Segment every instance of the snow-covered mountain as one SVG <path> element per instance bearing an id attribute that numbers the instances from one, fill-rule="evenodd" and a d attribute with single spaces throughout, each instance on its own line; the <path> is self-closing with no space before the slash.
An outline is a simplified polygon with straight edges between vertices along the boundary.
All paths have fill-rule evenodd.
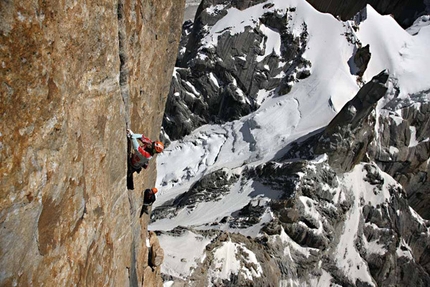
<path id="1" fill-rule="evenodd" d="M 319 13 L 304 0 L 270 0 L 228 4 L 204 3 L 195 23 L 184 24 L 182 45 L 174 75 L 164 126 L 168 136 L 176 139 L 157 160 L 159 194 L 153 208 L 150 229 L 157 231 L 166 256 L 162 269 L 167 286 L 297 286 L 430 286 L 430 213 L 429 209 L 430 101 L 430 53 L 430 17 L 425 15 L 406 31 L 389 16 L 381 16 L 369 5 L 350 21 L 341 21 L 328 14 Z"/>

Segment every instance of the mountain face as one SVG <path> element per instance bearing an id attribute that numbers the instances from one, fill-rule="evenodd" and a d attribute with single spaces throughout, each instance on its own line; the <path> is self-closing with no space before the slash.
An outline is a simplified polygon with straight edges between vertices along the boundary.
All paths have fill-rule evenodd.
<path id="1" fill-rule="evenodd" d="M 257 20 L 264 24 L 252 29 L 248 27 L 247 33 L 228 34 L 219 32 L 223 37 L 212 36 L 217 43 L 213 46 L 209 45 L 210 39 L 206 36 L 208 27 L 216 27 L 215 23 L 225 16 L 226 6 L 242 10 L 265 1 L 223 1 L 203 0 L 197 10 L 194 22 L 188 21 L 184 23 L 182 32 L 181 45 L 167 103 L 163 126 L 170 139 L 179 139 L 201 125 L 208 123 L 221 123 L 239 118 L 257 109 L 259 105 L 257 92 L 262 88 L 269 89 L 276 87 L 282 91 L 290 89 L 293 82 L 308 77 L 308 65 L 301 55 L 305 52 L 307 32 L 307 26 L 302 27 L 302 32 L 298 35 L 287 26 L 288 19 L 269 9 Z M 424 14 L 430 10 L 422 0 L 415 1 L 339 1 L 339 3 L 331 1 L 307 1 L 317 9 L 340 17 L 345 20 L 351 19 L 369 3 L 381 14 L 392 14 L 399 23 L 409 27 L 419 15 Z M 366 47 L 358 47 L 353 60 L 357 66 L 357 74 L 364 71 L 370 56 Z M 280 51 L 272 51 L 270 45 L 263 48 L 266 44 L 265 33 L 269 29 L 279 30 L 281 45 Z M 188 6 L 195 5 L 195 1 L 187 1 Z M 265 58 L 264 61 L 255 61 L 256 57 Z M 267 58 L 267 53 L 273 53 L 271 57 Z M 187 85 L 183 86 L 184 81 Z"/>
<path id="2" fill-rule="evenodd" d="M 273 1 L 231 2 L 203 1 L 194 22 L 184 23 L 181 44 L 163 124 L 164 130 L 173 141 L 159 159 L 157 185 L 161 188 L 151 216 L 150 229 L 156 231 L 166 255 L 161 271 L 168 286 L 428 286 L 430 282 L 429 248 L 430 226 L 428 210 L 429 186 L 430 131 L 429 127 L 430 79 L 426 70 L 430 60 L 426 52 L 430 37 L 429 16 L 422 16 L 406 31 L 391 16 L 382 16 L 370 6 L 356 14 L 353 20 L 341 21 L 330 15 L 320 13 L 304 1 Z"/>
<path id="3" fill-rule="evenodd" d="M 147 248 L 147 216 L 139 218 L 143 189 L 154 186 L 156 172 L 144 172 L 135 178 L 137 190 L 126 190 L 127 155 L 126 126 L 154 138 L 158 135 L 163 111 L 178 44 L 184 1 L 145 1 L 118 1 L 0 1 L 0 47 L 1 76 L 0 127 L 1 190 L 0 205 L 0 286 L 141 286 L 144 280 L 150 286 L 160 286 L 159 265 L 149 268 L 148 252 L 158 250 L 156 236 L 152 236 Z M 153 163 L 150 170 L 156 169 Z"/>
<path id="4" fill-rule="evenodd" d="M 302 56 L 306 48 L 307 29 L 305 24 L 302 28 L 299 35 L 295 35 L 286 26 L 288 14 L 281 15 L 274 11 L 268 10 L 259 21 L 263 24 L 256 28 L 245 27 L 245 33 L 229 34 L 224 32 L 220 37 L 208 36 L 205 27 L 214 26 L 225 14 L 226 9 L 220 9 L 222 1 L 202 1 L 198 11 L 195 23 L 186 22 L 183 29 L 181 42 L 182 50 L 180 50 L 166 108 L 163 126 L 170 139 L 177 139 L 189 133 L 201 124 L 226 122 L 237 119 L 257 109 L 260 104 L 257 92 L 263 88 L 268 90 L 278 87 L 281 93 L 289 90 L 294 81 L 306 78 L 309 74 L 308 68 L 309 64 Z M 269 31 L 273 29 L 279 31 L 280 39 L 284 44 L 276 51 L 271 48 L 272 43 L 268 43 L 263 31 Z M 233 1 L 229 6 L 244 10 L 256 1 Z M 210 41 L 215 41 L 216 45 L 211 46 Z"/>
<path id="5" fill-rule="evenodd" d="M 308 2 L 318 10 L 322 12 L 328 13 L 339 16 L 344 20 L 350 19 L 360 10 L 364 8 L 368 4 L 375 8 L 379 13 L 388 15 L 389 14 L 393 15 L 397 22 L 404 27 L 408 27 L 413 24 L 414 20 L 418 17 L 430 13 L 430 4 L 426 1 L 418 0 L 406 1 L 402 0 L 392 1 L 340 1 L 336 0 L 332 1 L 322 1 L 308 0 Z"/>

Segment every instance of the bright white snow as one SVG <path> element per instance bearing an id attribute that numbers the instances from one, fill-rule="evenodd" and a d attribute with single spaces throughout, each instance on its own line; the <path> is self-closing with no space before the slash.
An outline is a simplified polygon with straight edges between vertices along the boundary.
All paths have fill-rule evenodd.
<path id="1" fill-rule="evenodd" d="M 356 93 L 360 87 L 348 64 L 356 47 L 346 39 L 345 34 L 352 32 L 351 23 L 339 21 L 330 15 L 317 12 L 304 0 L 272 0 L 241 11 L 231 7 L 226 15 L 212 27 L 206 27 L 207 33 L 203 40 L 206 46 L 216 46 L 218 36 L 225 32 L 232 34 L 243 32 L 246 27 L 258 27 L 267 37 L 264 48 L 265 56 L 271 53 L 280 54 L 280 34 L 260 23 L 259 18 L 269 10 L 291 14 L 288 28 L 298 36 L 306 29 L 309 34 L 306 51 L 304 57 L 312 63 L 310 77 L 296 83 L 289 94 L 273 96 L 273 91 L 258 91 L 257 103 L 262 105 L 257 111 L 238 120 L 221 125 L 207 125 L 199 128 L 182 140 L 173 142 L 157 159 L 157 186 L 160 190 L 154 208 L 187 191 L 189 187 L 203 176 L 221 168 L 226 168 L 238 175 L 246 165 L 254 166 L 282 156 L 288 144 L 325 126 Z M 429 57 L 430 37 L 430 25 L 420 23 L 411 34 L 405 31 L 389 16 L 381 16 L 368 5 L 366 19 L 359 24 L 359 28 L 354 37 L 364 45 L 370 44 L 371 60 L 362 80 L 367 81 L 383 70 L 388 69 L 393 82 L 399 89 L 401 98 L 406 98 L 412 93 L 430 89 Z M 372 186 L 363 181 L 363 165 L 359 165 L 342 179 L 350 193 L 337 189 L 334 199 L 335 204 L 351 196 L 357 199 L 351 209 L 336 253 L 340 268 L 347 270 L 350 277 L 374 285 L 366 264 L 355 248 L 353 240 L 362 235 L 356 233 L 360 222 L 360 210 L 359 199 L 381 205 L 390 197 L 386 187 L 375 193 Z M 220 221 L 224 216 L 229 216 L 257 198 L 268 200 L 280 196 L 277 192 L 250 181 L 242 183 L 240 179 L 231 189 L 229 193 L 218 201 L 198 203 L 193 208 L 180 210 L 178 216 L 170 219 L 162 219 L 151 224 L 150 229 L 169 230 L 177 226 L 193 226 L 201 229 L 213 228 L 207 224 Z M 223 278 L 233 272 L 239 272 L 240 266 L 235 256 L 237 246 L 230 241 L 217 251 L 218 262 L 224 262 L 217 275 Z M 171 265 L 164 273 L 186 276 L 193 265 L 193 258 L 198 258 L 205 244 L 201 243 L 189 256 L 184 257 L 187 263 L 180 266 Z M 320 217 L 309 198 L 301 198 L 307 214 L 316 220 Z M 299 250 L 306 256 L 310 250 L 295 243 L 283 232 L 282 237 L 289 247 Z M 375 241 L 365 242 L 368 249 L 376 253 L 382 252 L 383 247 Z M 167 251 L 177 245 L 166 236 L 160 240 Z M 236 230 L 255 237 L 260 227 L 256 225 L 244 230 Z M 411 127 L 411 146 L 417 145 L 415 129 Z M 383 173 L 385 186 L 397 183 L 391 178 Z M 261 218 L 262 222 L 271 220 L 270 209 Z M 325 274 L 318 283 L 328 282 L 331 275 Z M 268 2 L 276 4 L 271 9 L 262 8 Z M 396 115 L 390 115 L 400 125 L 403 120 Z M 227 227 L 220 224 L 216 228 L 232 231 Z M 211 81 L 217 86 L 217 79 L 210 74 Z M 195 234 L 187 239 L 196 244 Z M 167 258 L 178 258 L 183 255 L 171 255 Z M 289 7 L 297 7 L 294 12 L 288 11 Z M 212 7 L 207 11 L 215 13 L 216 9 Z"/>
<path id="2" fill-rule="evenodd" d="M 343 181 L 345 189 L 349 191 L 348 196 L 354 197 L 353 205 L 344 224 L 344 230 L 340 238 L 339 244 L 337 245 L 336 254 L 337 262 L 339 268 L 345 271 L 354 282 L 358 279 L 375 287 L 372 277 L 369 272 L 367 264 L 361 256 L 355 246 L 356 239 L 363 234 L 358 234 L 361 217 L 361 206 L 360 202 L 367 203 L 374 205 L 382 204 L 389 201 L 390 197 L 388 187 L 399 185 L 396 181 L 388 175 L 383 172 L 376 167 L 375 170 L 380 173 L 384 180 L 383 186 L 380 191 L 375 192 L 375 186 L 363 180 L 366 176 L 366 172 L 364 169 L 364 164 L 359 164 L 350 172 L 344 175 Z M 367 246 L 376 253 L 380 252 L 381 247 L 374 243 L 370 242 Z"/>
<path id="3" fill-rule="evenodd" d="M 280 56 L 281 54 L 280 50 L 281 48 L 281 38 L 279 32 L 275 31 L 272 29 L 268 27 L 263 24 L 261 24 L 259 28 L 260 28 L 261 32 L 266 35 L 265 48 L 265 52 L 263 56 L 258 56 L 256 61 L 260 62 L 267 56 L 273 53 L 276 55 Z"/>
<path id="4" fill-rule="evenodd" d="M 410 94 L 429 89 L 430 85 L 430 74 L 427 69 L 430 65 L 429 49 L 430 45 L 430 25 L 423 26 L 415 36 L 410 34 L 399 26 L 391 16 L 380 16 L 372 7 L 368 5 L 367 10 L 368 17 L 364 22 L 360 24 L 360 28 L 357 34 L 363 45 L 369 44 L 372 55 L 367 69 L 364 75 L 366 81 L 384 69 L 388 69 L 391 75 L 397 79 L 400 87 L 400 97 L 405 97 Z"/>
<path id="5" fill-rule="evenodd" d="M 237 244 L 236 244 L 229 240 L 230 241 L 224 242 L 222 246 L 215 251 L 214 256 L 215 265 L 213 277 L 218 278 L 225 279 L 229 279 L 231 274 L 238 274 L 240 267 L 240 261 L 238 261 L 236 257 L 237 249 Z"/>
<path id="6" fill-rule="evenodd" d="M 260 264 L 256 259 L 256 255 L 242 244 L 235 243 L 229 240 L 222 244 L 214 253 L 214 259 L 215 265 L 213 269 L 211 269 L 211 277 L 216 278 L 225 279 L 229 279 L 231 274 L 238 274 L 239 272 L 247 279 L 252 280 L 253 277 L 260 277 L 262 274 L 262 268 Z M 242 264 L 243 261 L 249 264 Z M 249 268 L 246 266 L 256 266 Z M 245 252 L 245 256 L 241 254 Z"/>
<path id="7" fill-rule="evenodd" d="M 347 101 L 353 97 L 359 88 L 353 75 L 349 73 L 348 59 L 352 56 L 354 47 L 346 39 L 344 35 L 349 26 L 329 15 L 317 12 L 305 1 L 292 0 L 286 1 L 277 0 L 271 9 L 276 9 L 282 13 L 291 13 L 290 29 L 299 32 L 303 31 L 303 23 L 306 23 L 309 34 L 309 41 L 305 56 L 312 64 L 312 73 L 310 77 L 296 84 L 289 94 L 273 98 L 270 91 L 260 91 L 258 98 L 261 107 L 255 112 L 239 120 L 222 125 L 209 125 L 201 127 L 182 140 L 174 142 L 157 158 L 158 170 L 157 186 L 161 190 L 154 207 L 160 205 L 186 191 L 196 181 L 204 175 L 223 167 L 234 169 L 246 165 L 256 165 L 283 155 L 283 149 L 290 143 L 326 125 Z M 361 23 L 357 36 L 363 44 L 370 44 L 372 55 L 368 70 L 365 75 L 367 80 L 387 67 L 398 80 L 401 92 L 404 86 L 408 92 L 412 91 L 409 85 L 402 83 L 418 76 L 420 83 L 414 89 L 430 88 L 430 78 L 427 82 L 421 78 L 430 75 L 423 66 L 430 57 L 424 57 L 425 53 L 417 53 L 428 48 L 427 37 L 430 26 L 423 26 L 415 37 L 402 30 L 391 17 L 378 15 L 371 7 L 367 7 L 368 11 L 368 18 Z M 213 27 L 208 28 L 209 33 L 206 38 L 208 44 L 215 45 L 220 31 L 227 30 L 230 34 L 242 32 L 246 26 L 258 26 L 271 40 L 266 42 L 266 49 L 278 51 L 278 33 L 260 24 L 258 18 L 268 9 L 263 9 L 264 4 L 260 4 L 241 11 L 233 8 Z M 165 230 L 178 225 L 201 225 L 214 219 L 208 211 L 219 212 L 218 218 L 241 208 L 252 199 L 247 196 L 253 191 L 242 188 L 240 196 L 238 187 L 233 187 L 231 192 L 224 202 L 215 203 L 211 208 L 204 206 L 197 206 L 192 215 L 182 210 L 177 218 L 154 223 L 153 227 Z M 286 12 L 289 7 L 297 7 L 295 12 Z M 338 194 L 339 199 L 344 195 Z M 228 203 L 235 201 L 234 205 Z"/>
<path id="8" fill-rule="evenodd" d="M 185 279 L 186 277 L 190 275 L 196 266 L 204 260 L 205 248 L 210 242 L 212 238 L 207 238 L 189 231 L 185 231 L 180 237 L 173 236 L 169 236 L 165 234 L 158 236 L 159 241 L 165 252 L 165 257 L 161 269 L 162 273 Z"/>

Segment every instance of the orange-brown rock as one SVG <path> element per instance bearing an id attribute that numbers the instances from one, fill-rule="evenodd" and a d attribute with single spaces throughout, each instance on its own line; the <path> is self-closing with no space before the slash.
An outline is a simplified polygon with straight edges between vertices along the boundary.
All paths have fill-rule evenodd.
<path id="1" fill-rule="evenodd" d="M 155 185 L 155 163 L 135 177 L 136 190 L 126 190 L 126 160 L 127 144 L 125 130 L 127 126 L 152 138 L 157 138 L 177 50 L 184 4 L 184 0 L 90 1 L 12 1 L 0 1 L 0 189 L 0 286 L 139 286 L 145 279 L 141 266 L 148 266 L 148 258 L 142 255 L 145 251 L 147 214 L 139 218 L 143 189 Z"/>

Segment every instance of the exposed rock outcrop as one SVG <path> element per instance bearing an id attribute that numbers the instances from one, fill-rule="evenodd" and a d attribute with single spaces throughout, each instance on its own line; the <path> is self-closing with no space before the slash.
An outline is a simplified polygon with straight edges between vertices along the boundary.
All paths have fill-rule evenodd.
<path id="1" fill-rule="evenodd" d="M 349 20 L 359 11 L 369 4 L 377 10 L 381 14 L 390 14 L 404 27 L 411 26 L 414 20 L 428 9 L 423 0 L 414 0 L 410 1 L 402 0 L 391 1 L 387 0 L 382 1 L 370 0 L 357 1 L 351 0 L 344 1 L 342 0 L 329 0 L 325 1 L 311 0 L 306 0 L 311 4 L 319 11 L 326 12 L 336 16 L 340 16 L 342 20 Z"/>
<path id="2" fill-rule="evenodd" d="M 379 169 L 374 163 L 366 164 L 361 163 L 355 166 L 352 173 L 340 174 L 331 169 L 326 158 L 315 161 L 287 162 L 273 162 L 256 167 L 252 179 L 270 186 L 273 179 L 294 178 L 295 185 L 290 189 L 286 189 L 284 196 L 265 205 L 264 209 L 270 208 L 272 219 L 262 226 L 259 236 L 253 237 L 222 231 L 227 226 L 244 231 L 251 226 L 258 226 L 261 214 L 256 217 L 257 223 L 239 225 L 234 223 L 247 221 L 254 215 L 242 211 L 211 226 L 211 230 L 200 230 L 181 227 L 168 232 L 159 232 L 175 237 L 180 237 L 185 233 L 194 234 L 200 241 L 210 239 L 209 243 L 204 246 L 201 262 L 187 272 L 185 278 L 166 277 L 165 279 L 175 282 L 173 286 L 223 286 L 232 284 L 236 286 L 278 286 L 290 281 L 300 286 L 315 285 L 319 282 L 324 285 L 336 284 L 342 286 L 411 286 L 427 286 L 430 282 L 427 246 L 430 242 L 429 223 L 421 220 L 409 206 L 403 189 Z M 365 269 L 371 277 L 357 277 L 358 272 Z M 358 189 L 352 184 L 363 180 L 367 182 Z M 252 168 L 241 174 L 246 177 L 252 175 Z M 274 165 L 279 169 L 276 175 L 272 173 Z M 249 211 L 251 204 L 243 208 Z M 370 199 L 379 204 L 371 204 Z M 275 182 L 273 187 L 280 187 Z"/>
<path id="3" fill-rule="evenodd" d="M 430 180 L 429 176 L 430 172 L 430 106 L 429 97 L 430 91 L 423 91 L 423 92 L 404 99 L 394 99 L 386 103 L 379 117 L 378 135 L 374 142 L 369 150 L 369 154 L 377 162 L 380 167 L 398 181 L 406 190 L 408 197 L 409 203 L 423 218 L 430 219 L 430 211 L 428 207 L 430 203 Z"/>
<path id="4" fill-rule="evenodd" d="M 0 184 L 2 188 L 0 200 L 0 286 L 74 286 L 137 286 L 152 276 L 156 286 L 161 286 L 161 277 L 153 272 L 143 275 L 142 268 L 147 260 L 144 256 L 147 218 L 139 218 L 143 188 L 155 185 L 155 164 L 150 165 L 149 171 L 139 175 L 135 192 L 126 189 L 126 145 L 125 128 L 129 126 L 153 138 L 158 136 L 165 102 L 176 54 L 184 1 L 114 1 L 107 0 L 82 2 L 24 1 L 2 1 L 0 5 L 1 87 L 0 115 L 1 119 L 0 150 Z"/>
<path id="5" fill-rule="evenodd" d="M 386 84 L 389 76 L 387 72 L 383 71 L 364 86 L 360 90 L 354 98 L 346 104 L 325 129 L 314 148 L 314 153 L 320 155 L 326 153 L 329 155 L 329 160 L 331 167 L 343 172 L 348 171 L 354 167 L 356 163 L 364 161 L 369 143 L 374 139 L 374 117 L 370 117 L 370 113 L 374 110 L 378 101 L 386 94 L 387 90 Z"/>
<path id="6" fill-rule="evenodd" d="M 359 47 L 356 52 L 353 59 L 355 64 L 357 68 L 357 70 L 355 74 L 361 77 L 364 73 L 367 68 L 369 62 L 371 57 L 370 49 L 369 45 L 367 45 L 363 47 Z"/>
<path id="7" fill-rule="evenodd" d="M 387 90 L 388 73 L 383 71 L 360 89 L 356 96 L 352 100 L 348 102 L 324 130 L 308 138 L 301 144 L 293 143 L 291 148 L 283 158 L 285 159 L 298 157 L 310 159 L 317 155 L 327 154 L 329 157 L 330 166 L 339 172 L 345 172 L 350 170 L 358 163 L 366 160 L 366 154 L 370 144 L 375 136 L 374 126 L 376 121 L 374 111 L 377 102 L 386 94 Z"/>
<path id="8" fill-rule="evenodd" d="M 394 95 L 386 95 L 388 82 L 388 75 L 384 72 L 375 77 L 360 90 L 354 99 L 347 103 L 341 111 L 322 132 L 309 138 L 299 147 L 294 143 L 285 158 L 303 157 L 308 158 L 326 153 L 329 155 L 330 166 L 338 171 L 349 171 L 357 162 L 374 160 L 380 168 L 389 174 L 399 182 L 407 192 L 410 204 L 423 218 L 430 219 L 428 207 L 430 194 L 426 191 L 430 190 L 429 176 L 430 139 L 429 119 L 430 113 L 428 96 L 429 90 L 402 99 L 396 98 L 397 89 L 392 88 Z M 375 110 L 376 104 L 385 94 L 385 98 L 381 104 L 381 111 L 378 115 Z"/>
<path id="9" fill-rule="evenodd" d="M 257 195 L 241 209 L 212 223 L 198 226 L 203 230 L 188 229 L 193 233 L 211 238 L 204 251 L 204 261 L 191 269 L 185 279 L 167 278 L 181 284 L 196 286 L 208 286 L 202 276 L 214 285 L 257 286 L 277 286 L 291 282 L 298 285 L 383 286 L 426 286 L 430 284 L 430 267 L 427 247 L 430 243 L 429 221 L 422 219 L 415 210 L 425 215 L 424 207 L 426 203 L 418 203 L 417 197 L 425 202 L 426 198 L 423 194 L 428 184 L 427 178 L 422 177 L 428 169 L 428 91 L 400 99 L 396 95 L 396 88 L 385 70 L 364 86 L 356 95 L 323 130 L 306 139 L 300 139 L 282 159 L 242 169 L 236 176 L 241 186 L 259 183 L 279 193 L 264 199 Z M 221 175 L 226 171 L 218 170 L 198 183 L 169 206 L 171 210 L 193 208 L 204 200 L 213 200 L 219 192 L 210 187 L 218 187 L 222 190 L 228 182 Z M 225 260 L 234 266 L 226 279 L 219 254 L 235 255 Z M 222 231 L 229 230 L 246 234 L 259 230 L 258 236 L 252 237 Z M 171 212 L 163 212 L 161 208 L 157 219 L 168 217 Z M 413 179 L 402 184 L 402 178 Z M 419 192 L 410 192 L 414 187 Z"/>
<path id="10" fill-rule="evenodd" d="M 236 119 L 248 114 L 259 107 L 258 92 L 263 89 L 268 91 L 272 90 L 277 94 L 285 94 L 289 92 L 294 82 L 306 78 L 310 75 L 310 63 L 302 57 L 307 45 L 307 26 L 302 24 L 300 36 L 288 26 L 295 9 L 282 13 L 276 10 L 270 5 L 264 5 L 266 12 L 259 20 L 255 27 L 246 27 L 242 33 L 233 33 L 228 27 L 222 31 L 217 31 L 217 39 L 207 39 L 208 31 L 227 14 L 227 10 L 232 7 L 243 9 L 263 1 L 205 1 L 200 4 L 194 23 L 188 22 L 184 23 L 180 50 L 167 102 L 163 126 L 168 136 L 172 139 L 179 139 L 201 125 L 208 123 L 219 123 Z M 278 34 L 279 39 L 282 43 L 280 51 L 270 50 L 270 40 L 266 33 Z M 212 41 L 218 44 L 213 45 Z"/>

